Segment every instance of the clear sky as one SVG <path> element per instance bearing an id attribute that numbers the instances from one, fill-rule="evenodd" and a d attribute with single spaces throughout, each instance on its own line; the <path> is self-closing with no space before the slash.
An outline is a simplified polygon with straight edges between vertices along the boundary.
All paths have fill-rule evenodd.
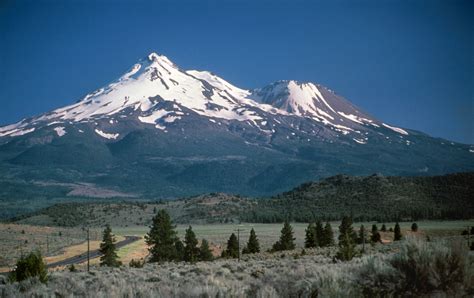
<path id="1" fill-rule="evenodd" d="M 379 119 L 398 126 L 420 130 L 429 134 L 465 143 L 474 143 L 474 113 L 473 109 L 474 67 L 473 47 L 474 1 L 390 1 L 386 0 L 366 1 L 230 1 L 78 1 L 20 1 L 0 0 L 0 124 L 7 124 L 75 102 L 86 94 L 114 80 L 152 50 L 165 55 L 182 68 L 208 70 L 243 88 L 257 88 L 280 79 L 291 79 L 316 82 L 329 87 Z"/>

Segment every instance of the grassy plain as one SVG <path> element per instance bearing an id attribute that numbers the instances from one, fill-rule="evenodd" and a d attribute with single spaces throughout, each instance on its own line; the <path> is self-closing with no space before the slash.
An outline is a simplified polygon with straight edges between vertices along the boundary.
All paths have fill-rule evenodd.
<path id="1" fill-rule="evenodd" d="M 41 251 L 48 263 L 53 262 L 86 252 L 85 233 L 81 228 L 65 228 L 12 224 L 0 224 L 0 272 L 8 271 L 21 254 L 37 249 Z M 243 223 L 241 224 L 215 224 L 193 225 L 193 229 L 198 239 L 207 239 L 217 255 L 224 248 L 231 233 L 236 233 L 237 228 L 241 230 L 240 235 L 242 248 L 247 241 L 250 230 L 254 227 L 263 250 L 267 250 L 278 240 L 282 224 L 255 224 Z M 466 220 L 464 221 L 421 221 L 417 222 L 419 229 L 418 236 L 438 237 L 457 236 L 469 226 L 474 226 L 474 220 Z M 145 258 L 149 252 L 143 238 L 118 250 L 118 255 L 123 263 L 127 266 L 131 259 L 138 259 Z M 113 232 L 117 237 L 118 242 L 125 236 L 130 235 L 144 236 L 149 230 L 149 226 L 135 226 L 133 227 L 112 227 Z M 295 234 L 297 247 L 302 248 L 304 244 L 305 230 L 308 224 L 298 223 L 292 223 Z M 93 229 L 91 233 L 91 250 L 99 247 L 101 229 Z M 372 224 L 377 224 L 380 231 L 382 223 L 364 222 L 364 223 L 354 223 L 354 228 L 356 232 L 361 224 L 362 224 L 370 231 Z M 410 234 L 411 222 L 401 222 L 402 233 L 406 235 Z M 188 225 L 177 225 L 178 236 L 183 240 L 184 232 Z M 382 234 L 382 238 L 387 242 L 391 242 L 393 233 L 387 232 Z M 336 237 L 340 222 L 331 222 Z M 387 229 L 394 227 L 395 223 L 385 223 Z M 93 259 L 90 264 L 97 264 L 99 259 Z"/>

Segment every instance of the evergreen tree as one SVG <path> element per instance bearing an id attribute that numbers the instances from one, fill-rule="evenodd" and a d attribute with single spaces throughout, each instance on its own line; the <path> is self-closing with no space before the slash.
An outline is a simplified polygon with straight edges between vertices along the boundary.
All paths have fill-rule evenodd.
<path id="1" fill-rule="evenodd" d="M 329 222 L 327 222 L 324 228 L 323 236 L 321 242 L 320 246 L 325 247 L 334 245 L 334 236 L 332 228 Z"/>
<path id="2" fill-rule="evenodd" d="M 402 236 L 399 223 L 397 222 L 394 229 L 394 241 L 398 241 L 402 239 Z"/>
<path id="3" fill-rule="evenodd" d="M 199 260 L 202 261 L 212 261 L 214 257 L 213 256 L 211 249 L 210 249 L 208 241 L 206 239 L 202 239 L 201 245 L 199 249 Z"/>
<path id="4" fill-rule="evenodd" d="M 150 262 L 159 262 L 176 260 L 178 256 L 177 254 L 176 245 L 177 238 L 175 228 L 168 213 L 164 210 L 159 210 L 152 220 L 152 225 L 149 232 L 145 237 L 146 244 L 149 246 L 149 250 L 151 255 Z"/>
<path id="5" fill-rule="evenodd" d="M 306 232 L 305 239 L 305 248 L 313 248 L 317 246 L 316 237 L 316 232 L 315 225 L 312 223 L 310 223 L 306 229 L 305 232 Z"/>
<path id="6" fill-rule="evenodd" d="M 348 216 L 344 216 L 341 223 L 339 227 L 339 234 L 338 239 L 339 241 L 343 240 L 344 236 L 344 234 L 347 234 L 353 239 L 351 240 L 355 242 L 357 239 L 357 235 L 354 231 L 352 225 L 352 219 Z"/>
<path id="7" fill-rule="evenodd" d="M 414 232 L 417 232 L 418 231 L 418 227 L 417 223 L 413 223 L 411 226 L 411 230 Z"/>
<path id="8" fill-rule="evenodd" d="M 381 236 L 379 232 L 378 231 L 377 225 L 374 224 L 372 227 L 371 237 L 371 241 L 373 244 L 381 241 Z"/>
<path id="9" fill-rule="evenodd" d="M 223 251 L 222 256 L 222 257 L 233 258 L 238 258 L 239 256 L 239 246 L 237 236 L 233 233 L 232 233 L 227 243 L 227 247 L 226 250 Z"/>
<path id="10" fill-rule="evenodd" d="M 358 238 L 358 239 L 357 243 L 360 244 L 367 243 L 367 233 L 364 225 L 361 225 L 359 229 Z"/>
<path id="11" fill-rule="evenodd" d="M 381 230 L 382 232 L 386 232 L 387 231 L 386 226 L 385 224 L 382 224 Z"/>
<path id="12" fill-rule="evenodd" d="M 250 232 L 250 236 L 249 237 L 248 242 L 245 248 L 245 253 L 249 254 L 258 253 L 260 252 L 260 247 L 258 239 L 255 232 L 253 228 L 252 228 Z"/>
<path id="13" fill-rule="evenodd" d="M 38 277 L 41 283 L 46 283 L 48 279 L 47 272 L 47 268 L 44 262 L 40 251 L 35 251 L 37 252 L 32 252 L 26 256 L 20 258 L 17 262 L 14 270 L 10 273 L 8 277 L 11 282 L 18 282 L 22 281 L 31 277 Z"/>
<path id="14" fill-rule="evenodd" d="M 356 255 L 355 244 L 353 240 L 353 238 L 348 232 L 344 233 L 339 241 L 339 250 L 336 256 L 339 259 L 343 261 L 349 261 Z"/>
<path id="15" fill-rule="evenodd" d="M 103 239 L 99 250 L 101 254 L 100 261 L 100 266 L 118 267 L 122 264 L 118 261 L 118 257 L 116 253 L 116 249 L 115 244 L 116 240 L 109 225 L 107 225 L 103 232 Z"/>
<path id="16" fill-rule="evenodd" d="M 339 229 L 340 233 L 338 238 L 339 240 L 339 250 L 337 256 L 337 258 L 341 260 L 348 261 L 352 259 L 355 255 L 355 243 L 353 235 L 354 233 L 352 225 L 352 221 L 350 217 L 346 216 L 342 219 Z"/>
<path id="17" fill-rule="evenodd" d="M 315 237 L 317 245 L 321 247 L 323 246 L 322 243 L 324 236 L 324 229 L 322 224 L 320 220 L 317 220 L 315 228 Z"/>
<path id="18" fill-rule="evenodd" d="M 196 262 L 198 259 L 199 254 L 198 241 L 194 232 L 193 231 L 191 226 L 189 226 L 185 233 L 184 261 L 189 262 Z"/>
<path id="19" fill-rule="evenodd" d="M 294 242 L 295 238 L 293 236 L 294 233 L 292 228 L 288 220 L 286 220 L 282 229 L 281 232 L 280 240 L 276 242 L 273 246 L 273 251 L 277 251 L 292 250 L 296 247 Z"/>

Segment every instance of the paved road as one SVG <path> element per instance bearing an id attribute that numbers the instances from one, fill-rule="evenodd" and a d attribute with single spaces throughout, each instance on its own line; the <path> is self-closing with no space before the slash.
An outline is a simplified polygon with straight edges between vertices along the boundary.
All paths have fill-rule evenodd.
<path id="1" fill-rule="evenodd" d="M 65 266 L 73 264 L 78 264 L 87 261 L 87 252 L 83 253 L 83 254 L 68 258 L 64 260 L 49 264 L 47 264 L 48 269 L 49 268 L 61 266 Z M 137 236 L 125 236 L 124 235 L 125 239 L 121 241 L 116 243 L 116 247 L 117 249 L 132 243 L 141 239 L 141 237 Z M 91 250 L 90 253 L 90 259 L 93 259 L 98 257 L 102 254 L 97 250 Z"/>

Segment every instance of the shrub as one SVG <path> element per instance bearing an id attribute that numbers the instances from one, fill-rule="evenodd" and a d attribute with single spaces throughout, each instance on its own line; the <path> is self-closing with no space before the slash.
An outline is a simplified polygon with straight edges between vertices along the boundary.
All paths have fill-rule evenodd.
<path id="1" fill-rule="evenodd" d="M 425 242 L 415 239 L 410 239 L 401 248 L 400 252 L 388 258 L 375 257 L 360 269 L 356 282 L 362 289 L 366 296 L 429 296 L 441 292 L 453 296 L 458 296 L 466 291 L 472 277 L 472 273 L 469 268 L 468 253 L 463 247 L 457 243 L 449 245 L 442 242 Z"/>
<path id="2" fill-rule="evenodd" d="M 144 264 L 144 260 L 139 260 L 131 259 L 129 263 L 129 267 L 136 268 L 143 268 Z"/>
<path id="3" fill-rule="evenodd" d="M 418 227 L 417 223 L 413 223 L 411 226 L 411 230 L 414 232 L 417 232 L 418 231 Z"/>
<path id="4" fill-rule="evenodd" d="M 10 273 L 9 278 L 11 282 L 20 281 L 26 280 L 31 277 L 37 277 L 42 283 L 46 283 L 48 278 L 47 275 L 47 270 L 46 265 L 43 260 L 40 251 L 32 252 L 25 257 L 21 257 L 17 262 L 14 270 Z"/>

